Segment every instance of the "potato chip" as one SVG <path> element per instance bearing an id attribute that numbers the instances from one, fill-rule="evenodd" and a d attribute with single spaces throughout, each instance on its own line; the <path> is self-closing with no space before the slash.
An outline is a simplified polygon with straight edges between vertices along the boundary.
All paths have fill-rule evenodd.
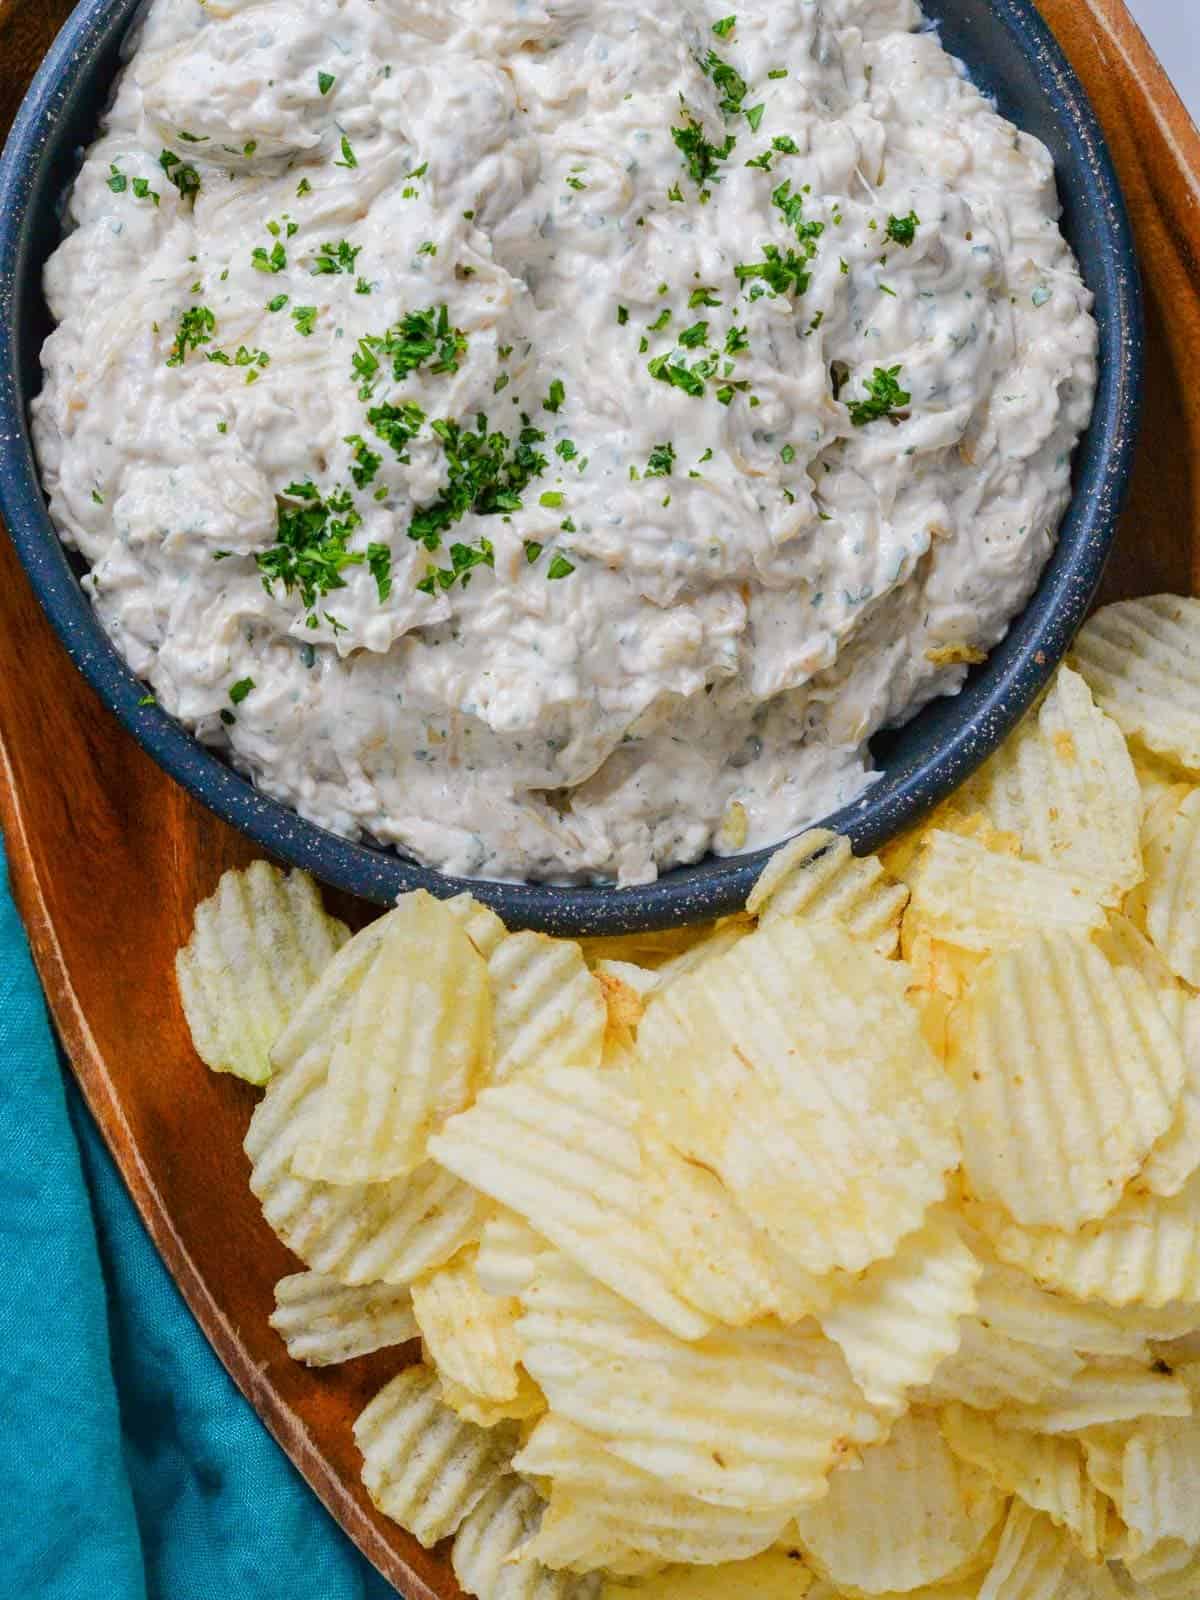
<path id="1" fill-rule="evenodd" d="M 1200 998 L 1186 994 L 1177 986 L 1175 991 L 1160 996 L 1166 1013 L 1171 1017 L 1182 1048 L 1186 1071 L 1183 1091 L 1172 1126 L 1157 1142 L 1133 1183 L 1134 1190 L 1170 1198 L 1180 1193 L 1200 1168 Z"/>
<path id="2" fill-rule="evenodd" d="M 861 1468 L 834 1472 L 828 1496 L 818 1504 L 799 1508 L 794 1525 L 810 1563 L 831 1582 L 872 1593 L 909 1590 L 954 1576 L 978 1552 L 1003 1515 L 1005 1500 L 985 1474 L 950 1451 L 933 1416 L 913 1412 L 898 1420 L 888 1440 L 862 1452 Z"/>
<path id="3" fill-rule="evenodd" d="M 658 975 L 628 963 L 602 962 L 597 964 L 594 975 L 604 1002 L 606 1017 L 599 1064 L 603 1064 L 604 1046 L 614 1044 L 624 1051 L 632 1051 L 636 1029 L 644 1013 L 646 997 L 658 983 Z"/>
<path id="4" fill-rule="evenodd" d="M 312 1367 L 340 1363 L 375 1350 L 404 1343 L 418 1336 L 408 1289 L 377 1283 L 350 1288 L 318 1273 L 306 1272 L 282 1278 L 275 1286 L 276 1308 L 269 1323 L 282 1336 L 291 1357 Z"/>
<path id="5" fill-rule="evenodd" d="M 265 1084 L 271 1073 L 269 1050 L 307 992 L 350 935 L 344 924 L 325 913 L 316 883 L 304 872 L 284 873 L 261 859 L 245 870 L 224 873 L 213 895 L 196 906 L 192 935 L 174 958 L 180 999 L 197 1054 L 214 1071 L 229 1072 L 254 1084 Z"/>
<path id="6" fill-rule="evenodd" d="M 1200 772 L 1200 601 L 1176 596 L 1160 595 L 1106 606 L 1092 617 L 1075 641 L 1070 659 L 1087 681 L 1099 703 L 1125 733 L 1153 753 L 1174 762 L 1196 777 Z"/>
<path id="7" fill-rule="evenodd" d="M 902 1241 L 896 1256 L 874 1264 L 860 1277 L 843 1279 L 834 1286 L 832 1304 L 816 1316 L 826 1336 L 839 1345 L 854 1378 L 868 1402 L 890 1415 L 903 1411 L 907 1391 L 928 1382 L 942 1361 L 960 1348 L 960 1320 L 977 1309 L 975 1288 L 984 1270 L 945 1216 L 934 1212 L 921 1230 Z"/>
<path id="8" fill-rule="evenodd" d="M 279 1070 L 290 1066 L 322 1044 L 327 1053 L 348 1028 L 357 994 L 392 926 L 393 912 L 383 916 L 359 931 L 338 951 L 300 1002 L 288 1022 L 271 1047 L 270 1060 L 273 1068 Z"/>
<path id="9" fill-rule="evenodd" d="M 1146 845 L 1146 881 L 1144 889 L 1146 928 L 1155 945 L 1175 973 L 1194 987 L 1200 986 L 1200 848 L 1200 790 L 1190 791 L 1167 826 Z"/>
<path id="10" fill-rule="evenodd" d="M 645 1222 L 641 1151 L 637 1131 L 640 1107 L 627 1088 L 608 1074 L 576 1068 L 558 1068 L 482 1091 L 473 1107 L 451 1120 L 429 1146 L 436 1160 L 470 1184 L 534 1223 L 537 1229 L 585 1269 L 684 1338 L 700 1336 L 711 1322 L 674 1292 L 666 1250 Z"/>
<path id="11" fill-rule="evenodd" d="M 1086 935 L 1103 927 L 1104 913 L 1096 891 L 1086 878 L 1032 861 L 1018 860 L 999 854 L 977 840 L 942 830 L 927 833 L 912 881 L 912 893 L 903 928 L 904 951 L 919 933 L 974 954 L 994 953 L 1022 944 L 1035 933 L 1072 932 Z"/>
<path id="12" fill-rule="evenodd" d="M 531 1485 L 510 1473 L 500 1477 L 463 1521 L 455 1537 L 451 1559 L 455 1576 L 465 1592 L 485 1600 L 597 1600 L 602 1580 L 599 1575 L 582 1578 L 569 1573 L 554 1573 L 518 1552 L 536 1532 L 542 1515 L 543 1502 Z"/>
<path id="13" fill-rule="evenodd" d="M 609 1579 L 604 1586 L 600 1600 L 805 1600 L 815 1580 L 812 1573 L 804 1566 L 800 1551 L 774 1548 L 745 1560 L 704 1567 L 674 1565 L 633 1585 L 619 1579 Z"/>
<path id="14" fill-rule="evenodd" d="M 1147 1417 L 1189 1418 L 1193 1407 L 1186 1383 L 1176 1376 L 1132 1362 L 1114 1361 L 1108 1365 L 1087 1367 L 1065 1388 L 1038 1403 L 1009 1405 L 1004 1412 L 1004 1425 L 1051 1435 L 1074 1433 Z"/>
<path id="15" fill-rule="evenodd" d="M 283 1241 L 308 1267 L 350 1286 L 374 1283 L 404 1284 L 445 1261 L 479 1232 L 486 1205 L 475 1192 L 430 1162 L 406 1178 L 383 1184 L 335 1186 L 298 1177 L 291 1170 L 292 1157 L 313 1116 L 319 1113 L 328 1065 L 328 1053 L 319 1041 L 308 1053 L 275 1074 L 251 1119 L 244 1146 L 251 1163 L 250 1188 L 262 1205 L 265 1219 Z"/>
<path id="16" fill-rule="evenodd" d="M 413 1313 L 429 1359 L 435 1365 L 440 1377 L 473 1392 L 481 1401 L 510 1402 L 516 1399 L 520 1385 L 519 1366 L 521 1351 L 515 1328 L 520 1307 L 516 1299 L 496 1297 L 483 1289 L 476 1274 L 475 1251 L 467 1249 L 451 1261 L 415 1281 L 411 1289 Z"/>
<path id="17" fill-rule="evenodd" d="M 715 920 L 683 927 L 654 932 L 645 932 L 623 935 L 586 938 L 580 941 L 581 948 L 590 969 L 603 960 L 627 961 L 655 971 L 666 962 L 702 944 L 721 924 Z"/>
<path id="18" fill-rule="evenodd" d="M 815 1278 L 782 1252 L 768 1235 L 751 1223 L 714 1173 L 677 1152 L 655 1129 L 641 1128 L 644 1222 L 661 1242 L 668 1259 L 668 1283 L 686 1302 L 715 1320 L 738 1327 L 772 1314 L 789 1324 L 815 1312 L 830 1302 L 830 1279 Z"/>
<path id="19" fill-rule="evenodd" d="M 1164 792 L 1181 784 L 1188 787 L 1186 774 L 1174 763 L 1152 754 L 1135 743 L 1129 749 L 1139 787 L 1144 814 Z"/>
<path id="20" fill-rule="evenodd" d="M 1090 1560 L 1100 1560 L 1109 1505 L 1088 1474 L 1081 1446 L 1075 1439 L 1043 1436 L 1002 1427 L 997 1417 L 952 1404 L 938 1416 L 942 1432 L 955 1454 L 985 1472 L 1003 1494 L 1017 1494 L 1030 1508 L 1045 1513 L 1054 1523 L 1069 1530 Z"/>
<path id="21" fill-rule="evenodd" d="M 1089 1479 L 1097 1489 L 1115 1504 L 1120 1498 L 1123 1491 L 1123 1461 L 1125 1444 L 1135 1424 L 1124 1423 L 1093 1427 L 1082 1431 L 1074 1436 L 1084 1454 L 1085 1466 Z"/>
<path id="22" fill-rule="evenodd" d="M 488 1218 L 482 1228 L 476 1259 L 476 1271 L 480 1284 L 490 1294 L 502 1297 L 519 1296 L 533 1279 L 538 1256 L 554 1247 L 520 1216 L 502 1207 Z"/>
<path id="23" fill-rule="evenodd" d="M 909 895 L 906 887 L 890 878 L 876 856 L 855 857 L 849 839 L 820 828 L 802 834 L 774 855 L 750 892 L 746 909 L 765 923 L 782 916 L 796 916 L 808 921 L 836 921 L 883 956 L 893 956 L 898 952 L 900 921 Z"/>
<path id="24" fill-rule="evenodd" d="M 979 1600 L 1117 1600 L 1121 1592 L 1105 1566 L 1089 1562 L 1073 1542 L 1070 1535 L 1018 1499 L 1012 1502 L 996 1557 L 979 1591 Z"/>
<path id="25" fill-rule="evenodd" d="M 1122 1519 L 1137 1540 L 1139 1551 L 1150 1551 L 1165 1541 L 1178 1541 L 1191 1548 L 1200 1548 L 1200 1422 L 1190 1417 L 1183 1419 L 1145 1418 L 1139 1420 L 1127 1439 L 1123 1452 L 1121 1492 L 1116 1505 Z"/>
<path id="26" fill-rule="evenodd" d="M 1127 916 L 1114 912 L 1109 914 L 1106 925 L 1093 936 L 1093 941 L 1112 965 L 1136 970 L 1160 997 L 1180 995 L 1184 992 L 1167 963 L 1138 926 Z M 1174 1011 L 1169 1011 L 1169 1015 L 1174 1019 Z"/>
<path id="27" fill-rule="evenodd" d="M 504 1421 L 518 1421 L 526 1425 L 546 1410 L 545 1398 L 522 1368 L 518 1374 L 517 1392 L 511 1399 L 500 1401 L 490 1400 L 439 1373 L 439 1381 L 442 1401 L 458 1416 L 481 1427 L 491 1428 Z"/>
<path id="28" fill-rule="evenodd" d="M 1021 947 L 999 953 L 981 969 L 950 1025 L 948 1064 L 962 1095 L 963 1164 L 973 1192 L 1004 1207 L 1018 1222 L 1070 1231 L 1111 1211 L 1157 1141 L 1172 1127 L 1186 1073 L 1181 1046 L 1153 990 L 1136 970 L 1112 966 L 1095 945 L 1071 935 L 1033 936 Z"/>
<path id="29" fill-rule="evenodd" d="M 492 992 L 495 1060 L 491 1078 L 498 1083 L 538 1066 L 599 1066 L 607 1015 L 601 986 L 589 971 L 577 943 L 531 932 L 511 933 L 496 946 L 487 965 Z"/>
<path id="30" fill-rule="evenodd" d="M 1170 1198 L 1129 1193 L 1108 1216 L 1073 1233 L 1021 1226 L 997 1208 L 970 1202 L 969 1213 L 1003 1261 L 1023 1269 L 1045 1288 L 1060 1290 L 1081 1300 L 1096 1299 L 1121 1307 L 1138 1303 L 1157 1310 L 1177 1301 L 1200 1301 L 1200 1177 L 1193 1177 L 1178 1195 Z"/>
<path id="31" fill-rule="evenodd" d="M 957 804 L 984 812 L 998 828 L 1020 837 L 1023 856 L 1090 882 L 1103 904 L 1115 907 L 1142 876 L 1140 833 L 1142 800 L 1133 764 L 1120 729 L 1094 702 L 1085 680 L 1068 668 L 1061 667 L 1036 713 L 1027 716 L 1017 729 L 954 798 Z"/>
<path id="32" fill-rule="evenodd" d="M 722 919 L 709 937 L 665 961 L 658 969 L 656 988 L 661 987 L 726 953 L 753 931 L 755 925 L 752 919 L 742 914 Z"/>
<path id="33" fill-rule="evenodd" d="M 488 1431 L 461 1420 L 441 1402 L 436 1374 L 420 1363 L 401 1372 L 376 1395 L 354 1422 L 354 1436 L 363 1457 L 362 1479 L 370 1497 L 379 1510 L 407 1528 L 428 1549 L 453 1531 L 507 1471 L 516 1443 L 515 1426 L 506 1423 Z"/>
<path id="34" fill-rule="evenodd" d="M 466 892 L 440 902 L 443 908 L 455 916 L 480 954 L 485 960 L 489 959 L 501 942 L 508 937 L 506 926 L 499 915 Z"/>
<path id="35" fill-rule="evenodd" d="M 597 1437 L 552 1412 L 541 1419 L 514 1460 L 514 1468 L 548 1487 L 549 1506 L 527 1553 L 548 1566 L 579 1571 L 598 1566 L 628 1574 L 670 1561 L 706 1564 L 740 1561 L 769 1548 L 785 1528 L 788 1514 L 782 1507 L 766 1512 L 710 1505 L 669 1487 L 655 1477 L 612 1454 Z"/>
<path id="36" fill-rule="evenodd" d="M 978 1571 L 974 1570 L 968 1575 L 941 1584 L 921 1585 L 917 1589 L 871 1596 L 869 1600 L 978 1600 L 979 1584 L 988 1564 L 984 1561 Z M 853 1592 L 840 1589 L 818 1578 L 807 1591 L 806 1600 L 861 1600 L 862 1592 Z M 607 1589 L 603 1600 L 608 1600 Z"/>
<path id="37" fill-rule="evenodd" d="M 1136 1600 L 1195 1600 L 1200 1591 L 1200 1551 L 1190 1551 L 1185 1547 L 1172 1546 L 1163 1560 L 1163 1552 L 1155 1552 L 1150 1559 L 1132 1559 L 1126 1564 L 1133 1586 L 1121 1592 L 1132 1594 Z"/>
<path id="38" fill-rule="evenodd" d="M 457 918 L 427 893 L 420 890 L 404 897 L 389 919 L 391 927 L 357 993 L 348 1032 L 335 1042 L 319 1110 L 292 1160 L 297 1175 L 342 1184 L 384 1181 L 409 1174 L 424 1160 L 427 1137 L 448 1117 L 468 1103 L 489 1069 L 491 1047 L 491 1005 L 487 967 Z"/>
<path id="39" fill-rule="evenodd" d="M 558 1254 L 541 1257 L 534 1280 L 522 1297 L 524 1313 L 518 1324 L 526 1367 L 547 1396 L 552 1411 L 596 1434 L 614 1456 L 642 1468 L 676 1489 L 717 1506 L 756 1511 L 784 1510 L 822 1495 L 831 1465 L 858 1444 L 867 1444 L 881 1437 L 881 1425 L 851 1380 L 839 1350 L 808 1322 L 788 1330 L 768 1322 L 744 1329 L 716 1331 L 693 1343 L 678 1339 Z"/>
<path id="40" fill-rule="evenodd" d="M 918 1016 L 905 1000 L 905 968 L 876 955 L 835 924 L 806 925 L 781 917 L 765 925 L 724 955 L 653 995 L 638 1033 L 639 1087 L 663 1134 L 681 1153 L 715 1171 L 743 1210 L 807 1271 L 821 1275 L 835 1266 L 856 1272 L 893 1252 L 900 1239 L 919 1227 L 958 1159 L 953 1090 L 921 1035 Z"/>
<path id="41" fill-rule="evenodd" d="M 934 1403 L 960 1402 L 979 1410 L 996 1410 L 1014 1402 L 1037 1403 L 1068 1388 L 1086 1364 L 1083 1358 L 1068 1348 L 1051 1348 L 1013 1338 L 978 1315 L 965 1318 L 959 1325 L 960 1342 L 957 1351 L 940 1365 L 923 1393 L 923 1398 Z"/>

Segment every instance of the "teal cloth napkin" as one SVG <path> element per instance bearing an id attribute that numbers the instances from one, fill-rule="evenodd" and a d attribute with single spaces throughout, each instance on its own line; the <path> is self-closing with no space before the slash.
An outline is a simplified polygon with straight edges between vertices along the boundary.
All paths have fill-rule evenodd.
<path id="1" fill-rule="evenodd" d="M 215 1357 L 154 1250 L 74 1085 L 65 1079 L 20 923 L 13 906 L 0 845 L 0 1597 L 25 1600 L 339 1600 L 395 1600 L 396 1592 L 359 1556 L 279 1450 Z"/>

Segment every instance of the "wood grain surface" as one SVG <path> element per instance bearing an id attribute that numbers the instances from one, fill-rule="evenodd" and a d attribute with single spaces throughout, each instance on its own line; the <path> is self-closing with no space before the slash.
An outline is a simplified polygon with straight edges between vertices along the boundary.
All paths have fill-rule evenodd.
<path id="1" fill-rule="evenodd" d="M 227 867 L 249 860 L 251 849 L 155 768 L 77 676 L 38 608 L 6 539 L 0 538 L 0 808 L 13 882 L 57 1026 L 79 1082 L 158 1248 L 218 1354 L 295 1464 L 358 1546 L 410 1600 L 443 1600 L 458 1593 L 445 1558 L 429 1553 L 372 1509 L 362 1490 L 350 1422 L 371 1394 L 414 1353 L 387 1351 L 317 1374 L 291 1362 L 269 1325 L 273 1282 L 295 1264 L 265 1225 L 249 1192 L 242 1138 L 255 1095 L 241 1083 L 207 1074 L 191 1051 L 172 978 L 172 955 L 189 931 L 193 907 Z M 1200 137 L 1120 0 L 1041 0 L 1042 8 L 1083 77 L 1107 131 L 1132 211 L 1147 289 L 1148 329 L 1146 420 L 1131 502 L 1106 585 L 1106 598 L 1164 589 L 1192 592 L 1200 575 L 1200 386 L 1193 377 L 1200 348 Z M 7 126 L 27 82 L 68 9 L 67 0 L 0 0 L 0 131 Z M 367 911 L 336 905 L 358 923 Z"/>

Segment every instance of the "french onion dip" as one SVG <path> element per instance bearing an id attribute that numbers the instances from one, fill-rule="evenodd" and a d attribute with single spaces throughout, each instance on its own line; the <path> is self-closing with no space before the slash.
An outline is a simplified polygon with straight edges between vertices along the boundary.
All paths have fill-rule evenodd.
<path id="1" fill-rule="evenodd" d="M 962 684 L 1034 591 L 1070 493 L 1070 458 L 1094 402 L 1097 339 L 1090 298 L 1062 233 L 1050 154 L 996 113 L 908 0 L 739 0 L 732 15 L 673 0 L 155 0 L 68 201 L 68 233 L 45 272 L 52 317 L 34 431 L 55 524 L 88 563 L 87 590 L 114 644 L 162 706 L 301 815 L 346 836 L 369 835 L 454 874 L 521 879 L 644 883 L 672 864 L 769 844 L 858 796 L 872 779 L 867 740 Z"/>

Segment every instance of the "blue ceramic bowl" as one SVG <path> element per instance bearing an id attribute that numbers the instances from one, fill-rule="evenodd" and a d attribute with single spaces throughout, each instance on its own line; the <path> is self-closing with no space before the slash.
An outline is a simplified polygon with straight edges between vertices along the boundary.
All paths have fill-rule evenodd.
<path id="1" fill-rule="evenodd" d="M 40 286 L 43 264 L 59 238 L 57 203 L 96 127 L 119 63 L 121 43 L 140 0 L 83 0 L 66 24 L 28 92 L 0 162 L 0 512 L 46 612 L 80 671 L 151 757 L 211 809 L 271 853 L 353 893 L 382 903 L 417 885 L 445 895 L 468 887 L 514 924 L 578 935 L 664 928 L 739 909 L 770 851 L 675 869 L 650 886 L 628 889 L 469 882 L 447 878 L 384 849 L 343 841 L 265 796 L 158 707 L 139 705 L 145 688 L 126 667 L 100 628 L 79 583 L 80 567 L 62 548 L 46 512 L 30 444 L 27 408 L 41 381 L 39 351 L 50 325 Z M 933 704 L 902 729 L 875 740 L 873 748 L 883 776 L 859 801 L 827 819 L 828 826 L 849 834 L 860 851 L 873 849 L 948 794 L 992 752 L 1039 692 L 1087 613 L 1101 577 L 1131 469 L 1139 412 L 1142 354 L 1140 287 L 1129 223 L 1105 142 L 1083 90 L 1031 0 L 926 0 L 927 14 L 940 25 L 943 42 L 1012 121 L 1042 139 L 1055 157 L 1065 228 L 1095 298 L 1100 331 L 1100 381 L 1094 418 L 1075 458 L 1074 496 L 1055 553 L 1030 604 L 959 696 Z"/>

